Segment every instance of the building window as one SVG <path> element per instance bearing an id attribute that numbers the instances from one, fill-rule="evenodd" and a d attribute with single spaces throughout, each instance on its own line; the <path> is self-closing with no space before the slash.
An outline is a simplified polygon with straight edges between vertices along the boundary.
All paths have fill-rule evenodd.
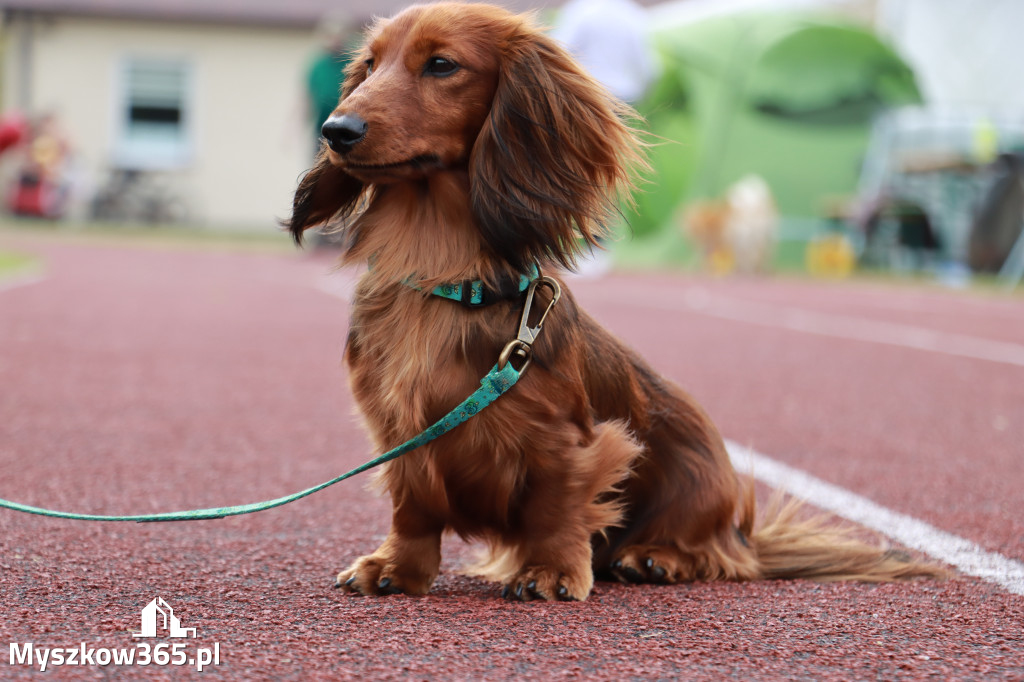
<path id="1" fill-rule="evenodd" d="M 118 131 L 116 137 L 115 163 L 124 168 L 155 169 L 180 167 L 189 161 L 191 148 L 191 133 L 189 103 L 191 72 L 187 63 L 175 61 L 161 61 L 141 59 L 127 59 L 123 66 L 121 91 L 118 106 Z"/>

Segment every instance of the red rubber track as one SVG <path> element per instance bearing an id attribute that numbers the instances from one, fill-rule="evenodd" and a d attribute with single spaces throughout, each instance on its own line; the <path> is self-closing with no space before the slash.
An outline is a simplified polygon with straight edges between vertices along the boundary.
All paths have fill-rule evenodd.
<path id="1" fill-rule="evenodd" d="M 220 644 L 222 663 L 202 676 L 225 679 L 809 679 L 1024 679 L 1024 598 L 975 579 L 883 585 L 776 582 L 647 587 L 601 583 L 584 604 L 508 604 L 498 597 L 500 587 L 458 574 L 474 549 L 447 539 L 441 577 L 428 597 L 359 598 L 332 590 L 334 573 L 376 545 L 388 528 L 389 502 L 368 491 L 366 479 L 342 484 L 282 509 L 218 521 L 148 525 L 87 523 L 46 519 L 0 510 L 0 679 L 33 677 L 29 667 L 8 664 L 10 642 L 56 647 L 131 647 L 143 605 L 160 595 L 186 626 L 198 628 L 198 646 Z M 325 256 L 141 248 L 0 233 L 0 247 L 36 252 L 46 264 L 44 281 L 0 291 L 0 497 L 73 511 L 118 514 L 244 503 L 291 493 L 332 477 L 372 456 L 353 409 L 340 359 L 347 327 L 347 304 L 318 288 L 329 280 L 344 289 L 348 274 L 328 275 L 332 261 Z M 686 312 L 667 314 L 637 301 L 623 302 L 621 292 L 702 290 L 731 298 L 900 323 L 1024 344 L 1022 302 L 889 286 L 618 275 L 571 285 L 588 309 L 704 403 L 727 437 L 1010 558 L 1024 560 L 1024 367 L 802 333 Z M 54 679 L 188 677 L 186 668 L 53 667 Z"/>

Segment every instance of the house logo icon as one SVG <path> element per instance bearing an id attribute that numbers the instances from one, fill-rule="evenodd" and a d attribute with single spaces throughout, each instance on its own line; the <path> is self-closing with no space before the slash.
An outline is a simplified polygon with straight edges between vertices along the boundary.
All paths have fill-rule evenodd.
<path id="1" fill-rule="evenodd" d="M 196 628 L 183 628 L 170 605 L 163 598 L 157 597 L 147 604 L 143 609 L 141 615 L 141 632 L 133 633 L 133 638 L 167 636 L 173 638 L 179 638 L 196 637 Z"/>

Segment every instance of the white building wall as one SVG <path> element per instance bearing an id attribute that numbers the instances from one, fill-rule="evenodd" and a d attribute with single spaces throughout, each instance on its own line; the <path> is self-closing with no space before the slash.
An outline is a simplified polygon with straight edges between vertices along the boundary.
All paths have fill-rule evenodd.
<path id="1" fill-rule="evenodd" d="M 6 45 L 4 102 L 7 107 L 23 104 L 18 99 L 30 92 L 30 113 L 55 112 L 75 152 L 81 182 L 80 203 L 104 180 L 115 157 L 115 141 L 123 64 L 129 58 L 186 60 L 191 68 L 192 144 L 185 164 L 166 173 L 166 184 L 185 202 L 192 221 L 222 227 L 273 228 L 276 219 L 288 216 L 291 193 L 301 172 L 310 166 L 311 143 L 303 113 L 304 68 L 314 45 L 311 31 L 288 28 L 242 27 L 70 17 L 37 20 L 30 32 L 31 53 L 22 48 L 23 27 L 10 25 Z M 29 77 L 28 89 L 21 80 Z"/>

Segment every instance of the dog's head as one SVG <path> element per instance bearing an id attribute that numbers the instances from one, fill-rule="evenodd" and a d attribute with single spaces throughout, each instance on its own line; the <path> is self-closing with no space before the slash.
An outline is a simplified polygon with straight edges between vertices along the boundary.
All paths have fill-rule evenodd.
<path id="1" fill-rule="evenodd" d="M 356 213 L 366 192 L 375 185 L 419 181 L 436 172 L 463 171 L 469 177 L 469 198 L 476 225 L 493 255 L 520 271 L 530 261 L 554 260 L 570 268 L 584 242 L 594 244 L 617 207 L 620 191 L 629 188 L 632 168 L 642 162 L 634 132 L 626 123 L 632 112 L 585 73 L 557 43 L 542 33 L 528 18 L 489 5 L 441 3 L 413 7 L 372 27 L 348 71 L 338 106 L 323 126 L 324 145 L 314 168 L 304 177 L 296 193 L 289 228 L 298 241 L 306 228 Z"/>

